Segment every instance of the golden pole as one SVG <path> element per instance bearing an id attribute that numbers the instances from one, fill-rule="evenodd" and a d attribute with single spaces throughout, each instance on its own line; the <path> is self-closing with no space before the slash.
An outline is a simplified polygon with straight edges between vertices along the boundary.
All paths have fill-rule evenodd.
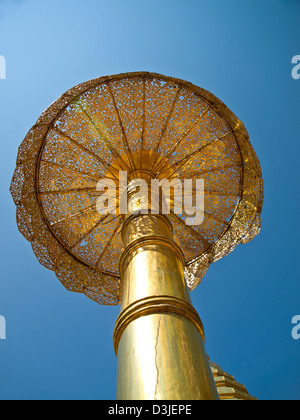
<path id="1" fill-rule="evenodd" d="M 218 400 L 219 396 L 204 347 L 203 327 L 200 318 L 192 305 L 184 278 L 184 258 L 181 250 L 173 240 L 172 226 L 164 215 L 147 215 L 130 216 L 124 223 L 122 234 L 125 249 L 120 260 L 120 272 L 124 282 L 121 303 L 121 312 L 117 320 L 114 332 L 114 346 L 118 357 L 117 380 L 117 399 L 122 400 L 134 399 L 139 400 L 155 399 L 164 400 Z"/>

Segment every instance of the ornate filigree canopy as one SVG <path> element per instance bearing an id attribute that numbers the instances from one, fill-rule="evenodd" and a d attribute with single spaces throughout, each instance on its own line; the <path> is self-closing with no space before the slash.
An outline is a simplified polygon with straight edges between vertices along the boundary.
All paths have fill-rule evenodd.
<path id="1" fill-rule="evenodd" d="M 122 285 L 119 275 L 118 263 L 123 247 L 120 233 L 123 221 L 121 214 L 102 216 L 96 209 L 96 185 L 100 179 L 109 176 L 113 179 L 120 169 L 131 173 L 142 170 L 151 172 L 158 179 L 175 176 L 179 179 L 204 178 L 205 192 L 205 215 L 203 223 L 197 226 L 187 226 L 182 216 L 172 213 L 168 216 L 174 228 L 174 239 L 183 250 L 186 262 L 185 277 L 191 291 L 199 284 L 210 264 L 228 254 L 240 243 L 246 243 L 259 233 L 263 196 L 263 184 L 259 162 L 251 145 L 245 127 L 231 111 L 212 94 L 185 81 L 146 72 L 139 72 L 103 77 L 78 85 L 64 94 L 45 111 L 28 133 L 19 149 L 16 168 L 11 185 L 11 192 L 17 208 L 17 221 L 20 232 L 30 241 L 35 254 L 42 265 L 54 271 L 61 282 L 70 291 L 81 292 L 101 304 L 118 304 Z"/>

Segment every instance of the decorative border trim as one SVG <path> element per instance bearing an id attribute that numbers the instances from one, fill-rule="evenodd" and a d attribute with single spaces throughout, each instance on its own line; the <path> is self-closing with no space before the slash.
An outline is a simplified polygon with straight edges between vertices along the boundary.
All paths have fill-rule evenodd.
<path id="1" fill-rule="evenodd" d="M 113 342 L 116 355 L 118 352 L 118 348 L 121 337 L 126 327 L 133 321 L 143 316 L 154 314 L 164 313 L 180 315 L 193 323 L 199 332 L 204 342 L 205 342 L 204 328 L 199 315 L 192 305 L 185 300 L 170 296 L 152 296 L 137 301 L 130 305 L 124 310 L 122 311 L 117 319 L 113 335 Z"/>

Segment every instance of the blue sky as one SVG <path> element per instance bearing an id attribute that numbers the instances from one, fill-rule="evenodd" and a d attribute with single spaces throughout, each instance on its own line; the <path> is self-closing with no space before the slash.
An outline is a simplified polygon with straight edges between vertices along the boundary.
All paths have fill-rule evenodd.
<path id="1" fill-rule="evenodd" d="M 52 272 L 39 265 L 28 242 L 18 232 L 15 220 L 15 207 L 9 193 L 9 186 L 14 169 L 18 146 L 44 109 L 69 88 L 79 83 L 99 76 L 140 70 L 151 71 L 186 80 L 214 93 L 244 122 L 262 166 L 265 185 L 265 196 L 261 234 L 249 244 L 240 246 L 230 255 L 211 266 L 202 283 L 192 294 L 192 300 L 204 323 L 206 332 L 206 349 L 211 359 L 246 385 L 247 389 L 259 399 L 300 399 L 299 380 L 300 340 L 292 340 L 292 317 L 300 315 L 299 256 L 299 185 L 300 81 L 291 77 L 293 55 L 300 55 L 300 0 L 109 0 L 0 0 L 0 54 L 6 58 L 7 79 L 0 81 L 0 138 L 1 244 L 0 315 L 5 316 L 7 324 L 7 340 L 0 340 L 0 399 L 115 399 L 116 358 L 113 351 L 112 334 L 119 308 L 99 306 L 84 296 L 66 291 Z"/>

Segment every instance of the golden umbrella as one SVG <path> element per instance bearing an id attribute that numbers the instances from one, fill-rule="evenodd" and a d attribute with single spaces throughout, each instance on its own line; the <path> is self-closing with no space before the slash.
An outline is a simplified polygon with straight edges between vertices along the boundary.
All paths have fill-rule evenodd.
<path id="1" fill-rule="evenodd" d="M 100 304 L 121 304 L 121 313 L 117 320 L 114 333 L 114 344 L 118 359 L 118 381 L 117 398 L 125 399 L 217 399 L 218 395 L 204 347 L 204 335 L 202 323 L 190 300 L 189 294 L 201 281 L 210 264 L 228 254 L 240 243 L 246 243 L 259 233 L 263 194 L 263 185 L 260 166 L 244 126 L 224 104 L 210 93 L 185 81 L 146 72 L 139 72 L 103 77 L 78 85 L 64 94 L 46 110 L 28 133 L 20 147 L 10 191 L 17 206 L 17 220 L 20 232 L 29 240 L 40 263 L 53 271 L 68 290 L 83 293 Z M 198 216 L 198 224 L 191 216 L 193 210 Z M 201 183 L 202 189 L 198 195 L 197 180 Z M 149 194 L 141 193 L 143 184 Z"/>

